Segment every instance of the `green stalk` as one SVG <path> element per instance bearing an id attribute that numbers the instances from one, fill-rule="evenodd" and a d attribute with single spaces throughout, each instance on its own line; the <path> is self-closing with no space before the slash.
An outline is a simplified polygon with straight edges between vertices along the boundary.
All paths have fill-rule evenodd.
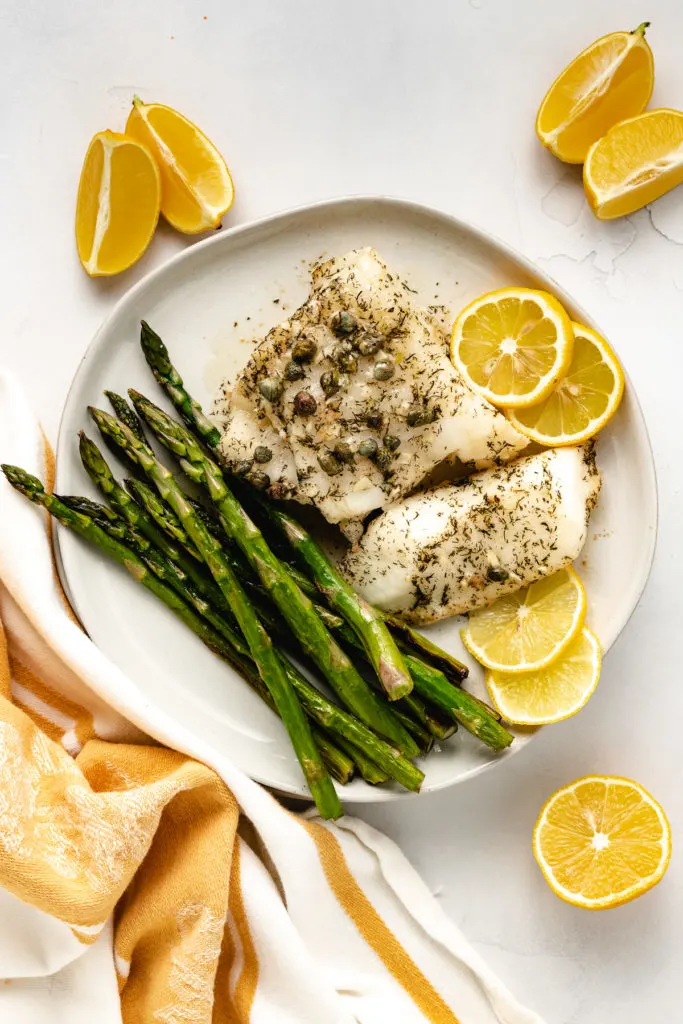
<path id="1" fill-rule="evenodd" d="M 457 722 L 491 748 L 497 751 L 504 749 L 512 743 L 513 737 L 499 722 L 495 716 L 485 704 L 461 688 L 453 686 L 443 673 L 409 654 L 406 660 L 414 682 L 415 688 L 419 695 L 444 711 Z"/>
<path id="2" fill-rule="evenodd" d="M 279 531 L 306 566 L 319 590 L 326 599 L 331 608 L 344 618 L 362 642 L 370 662 L 388 698 L 393 701 L 405 696 L 412 690 L 413 684 L 401 654 L 384 621 L 383 615 L 355 592 L 342 576 L 307 530 L 281 507 L 260 498 L 256 498 L 263 513 Z"/>
<path id="3" fill-rule="evenodd" d="M 166 347 L 161 339 L 143 319 L 141 323 L 141 346 L 146 359 L 156 379 L 161 385 L 190 428 L 196 431 L 206 444 L 212 449 L 220 444 L 220 432 L 204 413 L 201 407 L 185 389 L 182 378 L 171 362 Z"/>

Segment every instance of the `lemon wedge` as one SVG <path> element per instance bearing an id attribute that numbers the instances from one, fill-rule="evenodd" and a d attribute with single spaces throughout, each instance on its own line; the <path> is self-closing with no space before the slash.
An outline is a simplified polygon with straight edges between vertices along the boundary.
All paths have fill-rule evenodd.
<path id="1" fill-rule="evenodd" d="M 128 268 L 144 253 L 154 233 L 160 211 L 161 183 L 158 168 L 147 147 L 121 133 L 102 131 L 94 136 L 86 153 L 79 184 L 76 213 L 76 238 L 79 260 L 90 276 L 107 276 L 116 274 Z"/>
<path id="2" fill-rule="evenodd" d="M 616 356 L 606 341 L 597 332 L 577 323 L 573 323 L 574 341 L 572 358 L 568 368 L 548 396 L 533 406 L 507 411 L 508 418 L 518 431 L 538 443 L 553 447 L 577 445 L 595 436 L 611 420 L 620 404 L 624 390 L 624 375 Z"/>
<path id="3" fill-rule="evenodd" d="M 197 126 L 172 108 L 159 104 L 145 104 L 136 96 L 126 126 L 126 133 L 149 147 L 159 165 L 162 183 L 161 212 L 171 225 L 183 233 L 192 234 L 220 226 L 222 217 L 230 208 L 234 200 L 233 183 L 225 161 L 216 148 Z"/>
<path id="4" fill-rule="evenodd" d="M 644 36 L 649 23 L 645 22 L 632 32 L 615 32 L 599 39 L 581 53 L 561 73 L 551 86 L 541 104 L 536 121 L 536 130 L 540 140 L 555 156 L 568 163 L 583 163 L 591 145 L 603 136 L 617 122 L 641 113 L 649 101 L 654 87 L 654 64 L 652 52 Z"/>
<path id="5" fill-rule="evenodd" d="M 587 603 L 584 587 L 574 570 L 569 566 L 552 575 L 544 578 L 513 594 L 503 596 L 487 607 L 470 611 L 468 626 L 461 632 L 462 639 L 469 652 L 488 669 L 506 673 L 534 672 L 545 668 L 559 657 L 581 630 L 584 621 Z"/>
<path id="6" fill-rule="evenodd" d="M 584 167 L 584 187 L 592 210 L 599 219 L 607 220 L 634 213 L 683 182 L 683 112 L 666 109 L 656 109 L 622 122 L 614 127 L 589 150 Z"/>
<path id="7" fill-rule="evenodd" d="M 543 399 L 567 369 L 572 355 L 573 335 L 570 319 L 559 302 L 546 292 L 520 287 L 511 287 L 485 294 L 468 305 L 457 317 L 452 331 L 451 358 L 454 365 L 483 396 L 497 406 L 516 407 L 531 405 Z"/>
<path id="8" fill-rule="evenodd" d="M 534 854 L 548 884 L 559 897 L 575 906 L 593 910 L 610 908 L 626 903 L 650 889 L 661 880 L 668 866 L 671 854 L 671 829 L 663 809 L 643 787 L 628 779 L 597 775 L 582 778 L 555 793 L 542 810 L 533 834 Z"/>
<path id="9" fill-rule="evenodd" d="M 506 673 L 487 671 L 486 682 L 490 697 L 496 709 L 508 723 L 528 726 L 537 726 L 554 723 L 573 716 L 585 705 L 593 693 L 599 680 L 601 660 L 600 644 L 594 634 L 584 627 L 562 654 L 547 667 L 531 673 Z"/>

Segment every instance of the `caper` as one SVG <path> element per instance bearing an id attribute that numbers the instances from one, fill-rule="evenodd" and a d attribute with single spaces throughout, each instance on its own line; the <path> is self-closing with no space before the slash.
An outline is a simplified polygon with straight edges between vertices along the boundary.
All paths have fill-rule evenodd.
<path id="1" fill-rule="evenodd" d="M 295 381 L 301 379 L 305 376 L 305 370 L 298 362 L 291 361 L 286 364 L 284 375 L 288 381 Z"/>
<path id="2" fill-rule="evenodd" d="M 371 437 L 362 441 L 359 446 L 358 451 L 361 456 L 372 458 L 376 455 L 379 447 L 377 441 Z"/>
<path id="3" fill-rule="evenodd" d="M 317 345 L 311 338 L 303 337 L 296 341 L 292 349 L 292 359 L 300 363 L 310 362 L 314 357 L 317 351 Z"/>
<path id="4" fill-rule="evenodd" d="M 382 424 L 382 415 L 377 406 L 371 406 L 365 411 L 364 418 L 368 425 L 374 428 L 380 428 Z"/>
<path id="5" fill-rule="evenodd" d="M 247 475 L 250 471 L 252 467 L 252 461 L 244 459 L 239 461 L 235 464 L 234 471 L 236 475 L 241 477 Z"/>
<path id="6" fill-rule="evenodd" d="M 352 373 L 356 371 L 358 365 L 357 360 L 353 354 L 343 354 L 338 356 L 336 361 L 340 369 L 345 372 Z"/>
<path id="7" fill-rule="evenodd" d="M 273 458 L 271 449 L 266 446 L 257 446 L 254 451 L 254 459 L 257 463 L 264 464 L 270 461 Z"/>
<path id="8" fill-rule="evenodd" d="M 375 366 L 373 372 L 374 378 L 379 381 L 387 381 L 395 374 L 395 367 L 394 363 L 387 360 L 380 360 Z"/>
<path id="9" fill-rule="evenodd" d="M 252 484 L 260 490 L 264 490 L 270 486 L 270 478 L 267 473 L 260 471 L 254 471 L 250 477 Z"/>
<path id="10" fill-rule="evenodd" d="M 342 470 L 342 465 L 332 451 L 327 451 L 318 456 L 318 460 L 321 467 L 327 474 L 332 476 L 339 474 Z"/>
<path id="11" fill-rule="evenodd" d="M 357 328 L 357 322 L 353 315 L 345 311 L 338 311 L 332 317 L 330 323 L 330 327 L 335 334 L 342 335 L 350 334 Z"/>
<path id="12" fill-rule="evenodd" d="M 307 391 L 300 391 L 295 396 L 293 402 L 295 414 L 305 416 L 314 415 L 317 410 L 317 402 L 313 395 Z"/>
<path id="13" fill-rule="evenodd" d="M 379 447 L 375 456 L 375 461 L 379 468 L 384 470 L 388 468 L 392 460 L 392 456 L 389 450 L 384 447 Z"/>
<path id="14" fill-rule="evenodd" d="M 357 347 L 361 355 L 368 356 L 376 354 L 382 345 L 382 340 L 381 336 L 373 334 L 364 334 L 358 342 Z"/>
<path id="15" fill-rule="evenodd" d="M 420 426 L 429 422 L 429 415 L 427 411 L 423 406 L 417 405 L 413 405 L 408 411 L 406 418 L 408 426 Z"/>
<path id="16" fill-rule="evenodd" d="M 278 378 L 270 377 L 266 377 L 260 382 L 259 387 L 260 393 L 264 398 L 272 403 L 278 402 L 282 395 L 283 389 L 282 383 Z"/>
<path id="17" fill-rule="evenodd" d="M 500 566 L 490 566 L 487 571 L 487 579 L 492 582 L 505 582 L 509 577 L 509 572 Z"/>
<path id="18" fill-rule="evenodd" d="M 400 446 L 401 442 L 399 438 L 394 435 L 387 434 L 384 438 L 384 446 L 391 452 L 396 451 Z"/>
<path id="19" fill-rule="evenodd" d="M 325 371 L 320 378 L 320 385 L 325 394 L 329 396 L 339 390 L 339 377 L 337 373 L 333 371 Z"/>
<path id="20" fill-rule="evenodd" d="M 338 460 L 343 463 L 347 463 L 353 461 L 353 449 L 350 443 L 345 440 L 339 440 L 334 447 L 334 454 Z"/>

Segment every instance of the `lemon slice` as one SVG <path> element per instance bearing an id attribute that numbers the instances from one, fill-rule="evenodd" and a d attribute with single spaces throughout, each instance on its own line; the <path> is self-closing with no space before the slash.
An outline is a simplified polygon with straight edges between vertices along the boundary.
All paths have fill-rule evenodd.
<path id="1" fill-rule="evenodd" d="M 545 668 L 531 673 L 502 673 L 489 670 L 486 674 L 486 684 L 494 706 L 507 722 L 527 726 L 537 726 L 558 722 L 575 714 L 585 705 L 596 688 L 600 676 L 601 655 L 600 644 L 594 634 L 584 627 L 581 632 L 555 661 Z"/>
<path id="2" fill-rule="evenodd" d="M 641 113 L 649 101 L 654 87 L 654 65 L 652 52 L 644 37 L 649 23 L 645 22 L 632 32 L 615 32 L 599 39 L 581 53 L 561 73 L 551 86 L 541 104 L 536 121 L 536 130 L 540 140 L 555 156 L 568 163 L 583 163 L 591 145 L 603 136 L 617 122 Z"/>
<path id="3" fill-rule="evenodd" d="M 595 215 L 600 219 L 612 219 L 632 213 L 657 199 L 683 181 L 683 113 L 675 110 L 657 109 L 645 113 L 617 125 L 590 148 L 584 168 L 584 185 L 587 197 Z"/>
<path id="4" fill-rule="evenodd" d="M 135 263 L 149 245 L 157 223 L 160 209 L 161 187 L 159 172 L 151 153 L 144 145 L 119 133 L 104 131 L 94 135 L 86 154 L 79 183 L 76 214 L 76 238 L 79 260 L 90 276 L 107 276 L 119 273 Z"/>
<path id="5" fill-rule="evenodd" d="M 222 217 L 232 205 L 234 198 L 233 183 L 225 161 L 214 145 L 193 123 L 172 108 L 158 104 L 145 104 L 136 96 L 126 126 L 126 133 L 148 146 L 159 164 L 162 182 L 161 212 L 171 225 L 181 232 L 191 234 L 220 226 Z"/>
<path id="6" fill-rule="evenodd" d="M 457 317 L 452 331 L 451 358 L 454 365 L 484 397 L 497 406 L 516 407 L 531 405 L 543 399 L 566 370 L 571 359 L 573 336 L 570 320 L 560 303 L 548 293 L 520 287 L 510 287 L 486 294 L 469 304 Z"/>
<path id="7" fill-rule="evenodd" d="M 559 897 L 575 906 L 594 910 L 614 907 L 632 900 L 657 884 L 666 872 L 671 854 L 671 830 L 664 811 L 649 793 L 636 783 L 627 779 L 607 776 L 587 776 L 554 793 L 543 808 L 533 834 L 534 854 L 548 884 Z"/>
<path id="8" fill-rule="evenodd" d="M 509 673 L 535 672 L 548 666 L 562 654 L 582 628 L 586 610 L 586 596 L 582 583 L 573 569 L 569 566 L 511 595 L 503 596 L 487 607 L 470 612 L 468 625 L 461 633 L 463 641 L 469 652 L 484 666 L 495 671 Z"/>
<path id="9" fill-rule="evenodd" d="M 572 360 L 564 375 L 546 398 L 534 406 L 508 411 L 508 418 L 519 432 L 540 444 L 555 447 L 579 444 L 594 436 L 610 421 L 621 401 L 624 389 L 624 375 L 618 360 L 608 343 L 596 332 L 582 325 L 573 323 L 574 341 Z"/>

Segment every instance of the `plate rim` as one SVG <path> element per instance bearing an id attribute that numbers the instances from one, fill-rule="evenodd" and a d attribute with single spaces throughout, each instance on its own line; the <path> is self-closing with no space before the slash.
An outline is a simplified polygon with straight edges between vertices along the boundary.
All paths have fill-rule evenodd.
<path id="1" fill-rule="evenodd" d="M 91 359 L 105 347 L 103 339 L 111 324 L 129 304 L 134 304 L 139 294 L 168 272 L 208 249 L 230 244 L 242 235 L 319 210 L 334 210 L 346 207 L 373 205 L 438 219 L 467 234 L 521 266 L 531 275 L 547 281 L 561 301 L 569 303 L 580 315 L 584 323 L 601 333 L 596 322 L 553 277 L 523 254 L 493 233 L 468 220 L 424 203 L 390 194 L 352 194 L 324 199 L 274 212 L 232 227 L 188 245 L 151 270 L 122 294 L 105 316 L 80 359 L 66 393 L 59 421 L 56 451 L 55 492 L 61 490 L 60 466 L 66 463 L 64 455 L 67 438 L 65 423 L 72 394 Z M 627 387 L 647 455 L 651 478 L 651 487 L 645 488 L 650 497 L 652 522 L 641 576 L 631 608 L 619 621 L 605 650 L 605 656 L 623 632 L 640 603 L 651 574 L 659 531 L 659 498 L 656 466 L 650 436 L 640 401 L 626 369 Z M 415 794 L 376 789 L 348 787 L 340 791 L 346 803 L 375 803 L 414 798 Z M 527 747 L 526 743 L 510 750 L 500 758 L 493 758 L 455 778 L 430 785 L 424 794 L 435 792 L 466 782 L 516 755 Z M 85 624 L 69 582 L 69 578 L 62 555 L 59 530 L 53 530 L 53 544 L 59 577 L 75 612 L 85 629 Z M 193 746 L 200 745 L 211 751 L 215 749 L 211 743 L 192 732 L 146 697 L 147 704 L 193 738 Z M 131 715 L 130 720 L 152 736 L 167 743 L 162 727 L 155 732 L 154 721 L 140 721 L 132 708 L 122 713 Z M 303 791 L 252 774 L 251 779 L 294 797 L 304 797 Z M 97 691 L 104 700 L 111 701 L 112 694 Z M 131 683 L 143 697 L 145 693 L 132 678 Z"/>

